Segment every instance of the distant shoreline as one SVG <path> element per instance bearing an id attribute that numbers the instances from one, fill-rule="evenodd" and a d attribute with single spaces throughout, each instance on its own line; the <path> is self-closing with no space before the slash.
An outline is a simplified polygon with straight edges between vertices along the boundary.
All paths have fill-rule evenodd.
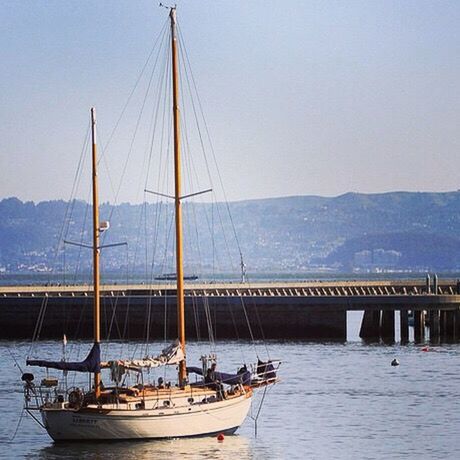
<path id="1" fill-rule="evenodd" d="M 256 273 L 247 275 L 247 283 L 269 281 L 283 281 L 287 280 L 300 281 L 373 280 L 395 280 L 414 279 L 425 280 L 428 273 L 432 278 L 435 273 L 420 272 L 370 273 L 343 273 L 337 272 L 323 273 L 319 272 L 303 273 L 289 273 L 269 272 L 267 273 Z M 23 285 L 71 285 L 92 284 L 92 273 L 86 273 L 75 277 L 68 273 L 1 273 L 0 278 L 0 286 Z M 152 279 L 146 281 L 143 273 L 136 273 L 128 277 L 114 273 L 109 273 L 102 276 L 102 283 L 109 284 L 151 284 L 157 282 Z M 222 273 L 213 275 L 209 274 L 199 275 L 197 280 L 187 282 L 187 284 L 222 282 L 241 282 L 240 278 L 233 274 Z M 445 271 L 436 273 L 439 278 L 460 279 L 460 271 Z"/>

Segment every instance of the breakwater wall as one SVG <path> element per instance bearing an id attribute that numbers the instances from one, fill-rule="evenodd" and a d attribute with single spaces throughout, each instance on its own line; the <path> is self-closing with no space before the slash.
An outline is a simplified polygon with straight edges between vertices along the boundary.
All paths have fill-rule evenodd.
<path id="1" fill-rule="evenodd" d="M 346 340 L 346 311 L 339 309 L 305 308 L 300 299 L 292 300 L 280 298 L 255 297 L 244 299 L 237 297 L 195 297 L 187 296 L 186 301 L 186 331 L 188 339 L 208 339 L 208 320 L 211 324 L 215 339 L 269 339 Z M 12 297 L 0 297 L 0 339 L 31 339 L 42 313 L 43 317 L 39 339 L 61 339 L 64 333 L 70 338 L 78 339 L 91 338 L 93 333 L 92 297 Z M 174 296 L 101 296 L 101 325 L 103 337 L 113 339 L 162 339 L 165 335 L 171 339 L 176 338 L 176 300 Z"/>
<path id="2" fill-rule="evenodd" d="M 426 326 L 430 325 L 429 332 L 430 340 L 460 340 L 460 283 L 456 280 L 441 280 L 427 276 L 427 280 L 317 281 L 247 284 L 233 283 L 189 284 L 185 290 L 187 335 L 191 340 L 208 338 L 210 325 L 216 339 L 288 339 L 345 341 L 347 334 L 347 311 L 365 311 L 360 333 L 364 340 L 395 342 L 395 321 L 400 320 L 400 341 L 407 341 L 409 337 L 409 312 L 414 318 L 415 341 L 423 341 L 426 337 Z M 38 332 L 41 339 L 61 338 L 64 333 L 70 338 L 79 339 L 92 337 L 92 288 L 86 285 L 68 286 L 14 286 L 0 287 L 0 339 L 28 339 Z M 102 336 L 112 339 L 143 339 L 176 338 L 176 308 L 175 289 L 170 284 L 152 285 L 105 285 L 101 290 Z"/>

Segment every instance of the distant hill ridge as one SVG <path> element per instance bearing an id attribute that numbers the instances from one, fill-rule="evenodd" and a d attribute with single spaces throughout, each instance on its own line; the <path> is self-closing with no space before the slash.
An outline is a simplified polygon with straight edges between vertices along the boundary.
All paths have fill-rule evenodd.
<path id="1" fill-rule="evenodd" d="M 248 269 L 254 271 L 296 271 L 325 269 L 342 270 L 454 270 L 460 268 L 460 191 L 439 193 L 429 192 L 392 192 L 376 194 L 348 193 L 335 197 L 309 196 L 296 196 L 239 201 L 228 203 Z M 23 202 L 15 197 L 0 200 L 0 271 L 20 271 L 49 269 L 67 207 L 66 201 Z M 117 223 L 110 228 L 112 240 L 138 241 L 139 218 L 143 205 L 123 203 L 116 207 Z M 83 220 L 88 223 L 84 230 L 89 231 L 86 202 L 78 201 L 73 204 L 72 222 L 67 232 L 70 237 L 81 238 Z M 186 204 L 185 209 L 193 210 L 202 226 L 199 238 L 206 233 L 205 223 L 212 211 L 212 205 L 205 203 Z M 210 252 L 212 246 L 201 241 L 201 270 L 209 270 L 213 256 Z M 107 257 L 109 268 L 114 270 L 126 263 L 126 257 L 114 249 Z M 224 231 L 216 226 L 212 231 L 216 248 L 226 243 Z M 232 226 L 225 213 L 224 205 L 214 205 L 221 208 L 223 217 L 222 226 L 228 230 Z M 101 206 L 101 217 L 106 218 L 112 213 L 112 206 L 106 203 Z M 76 263 L 75 254 L 69 253 L 66 262 L 70 266 Z M 146 212 L 152 217 L 156 212 L 155 205 L 149 204 Z M 153 221 L 147 223 L 148 236 L 152 236 Z M 135 257 L 131 255 L 132 261 L 136 266 Z M 226 270 L 223 265 L 216 269 Z M 139 246 L 138 251 L 146 249 Z M 189 260 L 194 258 L 191 252 Z"/>

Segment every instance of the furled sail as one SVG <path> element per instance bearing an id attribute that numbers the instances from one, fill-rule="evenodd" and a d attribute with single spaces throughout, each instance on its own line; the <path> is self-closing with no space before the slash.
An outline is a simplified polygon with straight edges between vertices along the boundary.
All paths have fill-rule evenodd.
<path id="1" fill-rule="evenodd" d="M 87 357 L 83 361 L 79 362 L 54 361 L 36 360 L 27 360 L 26 364 L 31 366 L 35 366 L 58 369 L 60 370 L 96 373 L 100 372 L 101 365 L 100 358 L 100 347 L 99 343 L 94 343 Z"/>
<path id="2" fill-rule="evenodd" d="M 109 361 L 101 364 L 101 367 L 106 368 L 112 368 L 117 367 L 126 369 L 139 370 L 142 368 L 154 368 L 166 365 L 178 365 L 184 358 L 184 354 L 181 345 L 177 339 L 174 343 L 162 350 L 161 354 L 155 357 L 150 357 L 148 356 L 142 359 L 122 360 Z"/>

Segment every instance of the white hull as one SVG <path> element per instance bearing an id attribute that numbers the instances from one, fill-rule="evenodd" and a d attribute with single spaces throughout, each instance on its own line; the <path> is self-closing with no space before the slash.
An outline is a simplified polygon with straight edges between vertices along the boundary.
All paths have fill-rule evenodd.
<path id="1" fill-rule="evenodd" d="M 251 399 L 249 393 L 235 398 L 204 404 L 191 404 L 187 406 L 156 409 L 118 410 L 90 408 L 77 411 L 65 408 L 57 409 L 44 407 L 41 411 L 44 424 L 49 434 L 55 441 L 74 440 L 111 440 L 134 439 L 154 439 L 199 436 L 203 436 L 218 433 L 232 433 L 242 424 L 250 408 Z"/>

